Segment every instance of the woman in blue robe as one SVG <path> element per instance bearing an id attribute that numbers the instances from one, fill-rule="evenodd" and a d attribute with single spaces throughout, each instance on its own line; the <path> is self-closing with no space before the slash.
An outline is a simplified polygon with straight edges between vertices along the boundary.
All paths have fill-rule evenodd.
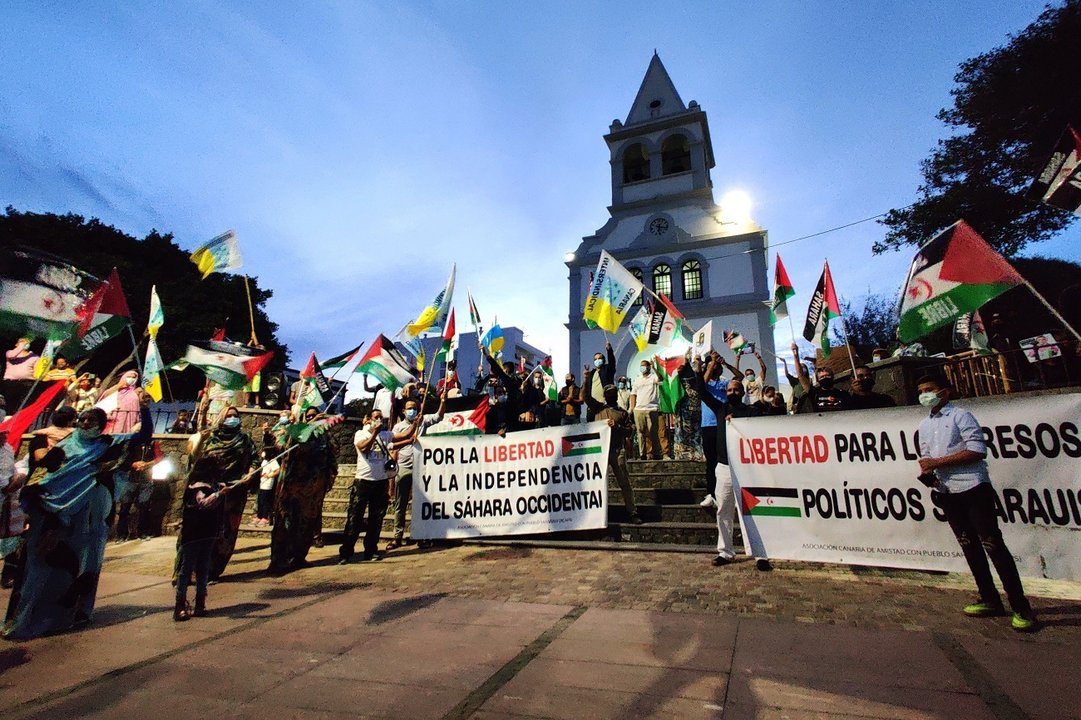
<path id="1" fill-rule="evenodd" d="M 65 631 L 89 622 L 95 604 L 98 581 L 103 562 L 113 507 L 112 472 L 128 444 L 149 442 L 152 431 L 152 419 L 144 401 L 139 429 L 136 433 L 110 435 L 102 434 L 107 418 L 103 409 L 92 408 L 80 414 L 74 431 L 49 451 L 40 463 L 47 471 L 43 477 L 32 479 L 22 490 L 22 501 L 29 515 L 30 527 L 27 537 L 25 567 L 18 593 L 13 593 L 8 615 L 11 619 L 3 634 L 8 639 L 25 639 Z"/>

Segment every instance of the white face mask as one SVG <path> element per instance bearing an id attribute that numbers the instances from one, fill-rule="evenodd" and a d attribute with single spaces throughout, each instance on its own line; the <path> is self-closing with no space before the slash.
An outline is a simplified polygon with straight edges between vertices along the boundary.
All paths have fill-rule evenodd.
<path id="1" fill-rule="evenodd" d="M 128 376 L 124 378 L 124 382 L 127 386 L 131 386 L 135 385 L 137 378 L 133 376 Z"/>
<path id="2" fill-rule="evenodd" d="M 931 391 L 920 393 L 918 400 L 920 404 L 928 408 L 932 408 L 940 402 L 939 392 Z"/>
<path id="3" fill-rule="evenodd" d="M 644 375 L 648 375 L 650 371 L 650 369 L 648 365 L 642 365 L 640 369 L 642 374 Z"/>

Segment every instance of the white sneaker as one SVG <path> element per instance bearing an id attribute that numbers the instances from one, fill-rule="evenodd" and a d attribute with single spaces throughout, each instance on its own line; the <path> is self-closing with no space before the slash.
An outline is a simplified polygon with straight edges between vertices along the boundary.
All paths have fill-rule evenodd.
<path id="1" fill-rule="evenodd" d="M 707 494 L 703 500 L 699 504 L 700 507 L 705 508 L 716 508 L 717 506 L 715 499 L 712 495 Z"/>

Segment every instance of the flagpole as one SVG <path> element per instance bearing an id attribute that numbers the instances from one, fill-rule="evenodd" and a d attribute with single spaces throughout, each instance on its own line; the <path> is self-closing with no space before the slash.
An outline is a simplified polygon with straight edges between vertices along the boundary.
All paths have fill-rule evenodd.
<path id="1" fill-rule="evenodd" d="M 348 381 L 343 381 L 342 387 L 332 395 L 331 399 L 323 404 L 328 408 L 331 406 L 333 402 L 343 390 L 347 387 Z M 332 386 L 332 384 L 337 375 L 349 362 L 347 362 L 340 366 L 339 366 L 328 380 L 328 385 Z M 355 352 L 359 352 L 360 348 L 366 343 L 362 341 Z"/>
<path id="2" fill-rule="evenodd" d="M 141 379 L 144 375 L 144 369 L 140 361 L 139 356 L 140 354 L 138 344 L 133 332 L 130 320 L 127 326 L 128 332 L 133 344 L 133 358 L 139 373 Z"/>
<path id="3" fill-rule="evenodd" d="M 256 333 L 254 323 L 254 315 L 253 304 L 250 289 L 248 276 L 243 274 L 244 284 L 248 305 L 251 330 L 251 337 L 250 344 L 254 346 L 259 344 Z"/>
<path id="4" fill-rule="evenodd" d="M 692 327 L 688 321 L 685 315 L 681 318 L 683 326 L 687 328 L 692 334 L 697 332 L 697 328 Z M 667 307 L 667 304 L 662 300 L 660 296 L 652 290 L 647 287 L 646 288 L 643 284 L 643 288 L 664 305 Z"/>
<path id="5" fill-rule="evenodd" d="M 1062 323 L 1065 329 L 1069 331 L 1080 343 L 1081 341 L 1081 334 L 1068 323 L 1060 314 L 1036 289 L 1026 278 L 1023 283 L 1032 293 L 1058 321 Z"/>

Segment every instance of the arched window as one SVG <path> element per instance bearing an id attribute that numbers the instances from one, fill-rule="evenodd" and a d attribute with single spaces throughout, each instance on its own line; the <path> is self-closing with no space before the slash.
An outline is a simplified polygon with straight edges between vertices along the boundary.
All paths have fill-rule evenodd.
<path id="1" fill-rule="evenodd" d="M 691 170 L 690 153 L 690 147 L 689 142 L 685 136 L 677 134 L 666 138 L 662 145 L 662 174 L 666 175 L 684 172 Z"/>
<path id="2" fill-rule="evenodd" d="M 650 178 L 649 153 L 645 146 L 640 143 L 635 143 L 625 149 L 623 156 L 623 183 L 630 183 Z"/>
<path id="3" fill-rule="evenodd" d="M 629 271 L 639 282 L 643 282 L 643 274 L 641 269 L 637 268 L 630 268 Z M 642 304 L 643 300 L 644 292 L 639 294 L 633 304 L 634 306 L 638 306 Z"/>
<path id="4" fill-rule="evenodd" d="M 653 290 L 658 294 L 663 294 L 667 297 L 671 297 L 671 288 L 672 278 L 670 266 L 662 263 L 654 267 L 652 274 L 653 284 Z"/>
<path id="5" fill-rule="evenodd" d="M 684 261 L 681 268 L 682 276 L 683 293 L 682 296 L 684 300 L 694 300 L 703 298 L 703 292 L 701 263 L 695 259 Z"/>

